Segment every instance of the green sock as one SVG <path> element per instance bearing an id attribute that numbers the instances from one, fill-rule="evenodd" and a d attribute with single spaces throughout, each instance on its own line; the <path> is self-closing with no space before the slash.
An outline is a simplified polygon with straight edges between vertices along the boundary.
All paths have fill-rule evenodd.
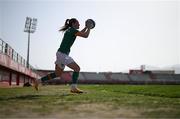
<path id="1" fill-rule="evenodd" d="M 77 81 L 79 76 L 79 72 L 73 72 L 72 79 L 72 84 L 77 84 Z"/>
<path id="2" fill-rule="evenodd" d="M 54 71 L 53 73 L 51 73 L 41 78 L 41 81 L 45 81 L 56 78 L 57 77 Z"/>

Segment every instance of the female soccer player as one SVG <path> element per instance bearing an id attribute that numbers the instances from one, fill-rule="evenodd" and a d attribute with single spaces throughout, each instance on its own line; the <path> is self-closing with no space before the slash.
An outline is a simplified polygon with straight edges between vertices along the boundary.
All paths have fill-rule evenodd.
<path id="1" fill-rule="evenodd" d="M 51 73 L 43 77 L 39 80 L 36 80 L 34 86 L 36 90 L 38 90 L 38 86 L 41 81 L 45 81 L 56 78 L 56 77 L 60 77 L 64 70 L 65 66 L 67 66 L 75 71 L 73 73 L 72 75 L 72 79 L 71 90 L 69 90 L 73 93 L 83 93 L 83 91 L 77 88 L 77 82 L 80 70 L 80 68 L 78 64 L 69 56 L 70 50 L 77 36 L 85 38 L 89 38 L 88 37 L 90 33 L 90 29 L 94 26 L 92 25 L 94 24 L 86 23 L 85 28 L 80 31 L 78 31 L 80 25 L 77 19 L 76 18 L 66 19 L 64 26 L 58 31 L 60 31 L 64 32 L 64 36 L 61 43 L 59 48 L 56 54 L 55 68 L 55 72 L 53 73 Z"/>

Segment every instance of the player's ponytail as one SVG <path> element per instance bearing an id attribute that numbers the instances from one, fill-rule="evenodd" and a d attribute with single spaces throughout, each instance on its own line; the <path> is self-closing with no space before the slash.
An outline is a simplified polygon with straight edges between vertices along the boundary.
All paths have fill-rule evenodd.
<path id="1" fill-rule="evenodd" d="M 72 27 L 72 23 L 74 23 L 78 21 L 74 18 L 70 18 L 72 19 L 66 19 L 64 26 L 63 25 L 59 31 L 65 31 L 70 27 Z"/>
<path id="2" fill-rule="evenodd" d="M 68 29 L 69 27 L 69 19 L 66 19 L 64 26 L 63 25 L 59 31 L 64 31 Z"/>

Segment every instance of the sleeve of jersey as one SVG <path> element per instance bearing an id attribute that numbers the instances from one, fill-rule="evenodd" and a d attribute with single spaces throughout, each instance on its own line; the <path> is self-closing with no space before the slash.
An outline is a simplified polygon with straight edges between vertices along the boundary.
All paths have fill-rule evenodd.
<path id="1" fill-rule="evenodd" d="M 78 32 L 80 32 L 76 29 L 73 29 L 72 32 L 74 35 Z"/>

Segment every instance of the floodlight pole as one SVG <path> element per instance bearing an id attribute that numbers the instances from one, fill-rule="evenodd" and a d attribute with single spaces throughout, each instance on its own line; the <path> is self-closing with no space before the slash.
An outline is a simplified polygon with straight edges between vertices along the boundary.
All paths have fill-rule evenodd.
<path id="1" fill-rule="evenodd" d="M 35 32 L 37 23 L 37 19 L 35 18 L 26 17 L 26 20 L 24 32 L 27 32 L 28 34 L 28 43 L 27 56 L 27 63 L 26 61 L 27 65 L 26 63 L 27 68 L 30 68 L 29 63 L 29 59 L 30 45 L 30 34 Z"/>
<path id="2" fill-rule="evenodd" d="M 27 56 L 27 68 L 29 68 L 29 55 L 30 43 L 30 31 L 31 23 L 32 19 L 30 22 L 28 34 L 28 43 Z"/>

